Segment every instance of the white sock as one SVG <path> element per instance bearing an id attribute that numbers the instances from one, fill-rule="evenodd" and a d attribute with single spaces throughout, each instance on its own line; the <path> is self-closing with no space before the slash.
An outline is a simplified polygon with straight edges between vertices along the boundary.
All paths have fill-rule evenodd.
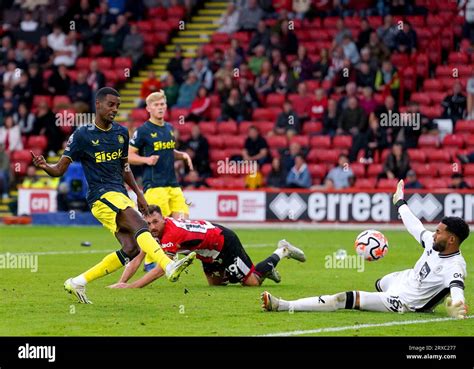
<path id="1" fill-rule="evenodd" d="M 327 295 L 305 298 L 289 302 L 289 310 L 298 311 L 334 311 L 341 308 L 344 308 L 345 304 L 345 295 L 344 297 L 344 301 L 339 301 L 338 295 Z"/>
<path id="2" fill-rule="evenodd" d="M 77 285 L 85 286 L 87 283 L 87 282 L 83 274 L 80 275 L 76 277 L 72 278 L 72 282 Z"/>
<path id="3" fill-rule="evenodd" d="M 273 254 L 277 255 L 280 259 L 280 260 L 287 256 L 288 254 L 288 252 L 286 248 L 277 248 L 274 252 Z"/>

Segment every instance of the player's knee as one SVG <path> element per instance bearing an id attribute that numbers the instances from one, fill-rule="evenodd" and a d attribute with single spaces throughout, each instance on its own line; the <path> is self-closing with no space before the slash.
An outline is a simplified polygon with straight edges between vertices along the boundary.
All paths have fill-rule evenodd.
<path id="1" fill-rule="evenodd" d="M 132 243 L 128 243 L 123 245 L 122 246 L 122 250 L 128 257 L 131 260 L 137 256 L 139 254 L 140 250 L 138 246 L 136 244 Z"/>
<path id="2" fill-rule="evenodd" d="M 260 278 L 257 277 L 256 274 L 251 274 L 243 283 L 244 286 L 248 286 L 252 287 L 259 286 L 261 285 L 261 281 Z"/>

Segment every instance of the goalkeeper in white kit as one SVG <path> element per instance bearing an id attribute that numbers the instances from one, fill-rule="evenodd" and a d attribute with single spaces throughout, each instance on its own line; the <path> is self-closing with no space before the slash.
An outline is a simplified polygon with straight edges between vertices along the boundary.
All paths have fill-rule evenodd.
<path id="1" fill-rule="evenodd" d="M 466 318 L 467 310 L 464 295 L 464 282 L 466 275 L 466 263 L 459 249 L 461 244 L 469 235 L 469 227 L 465 221 L 458 217 L 444 217 L 438 225 L 435 232 L 428 231 L 414 214 L 410 210 L 404 199 L 404 184 L 401 180 L 393 197 L 393 203 L 397 208 L 403 222 L 409 232 L 421 245 L 425 250 L 413 268 L 391 273 L 376 281 L 377 292 L 354 291 L 344 292 L 333 295 L 325 295 L 288 301 L 275 297 L 265 290 L 261 296 L 264 309 L 268 311 L 334 311 L 340 309 L 356 309 L 370 311 L 393 312 L 432 312 L 436 306 L 446 298 L 446 308 L 449 316 L 460 319 Z"/>

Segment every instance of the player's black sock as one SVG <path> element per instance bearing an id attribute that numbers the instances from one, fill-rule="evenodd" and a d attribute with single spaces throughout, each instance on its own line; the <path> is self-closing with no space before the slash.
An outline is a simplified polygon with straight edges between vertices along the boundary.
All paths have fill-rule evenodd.
<path id="1" fill-rule="evenodd" d="M 280 261 L 280 257 L 276 254 L 272 254 L 267 258 L 259 263 L 255 266 L 255 271 L 260 277 L 264 276 L 274 268 L 275 268 L 279 261 Z"/>
<path id="2" fill-rule="evenodd" d="M 346 300 L 345 309 L 354 309 L 355 305 L 355 297 L 354 299 L 355 292 L 353 291 L 348 291 L 350 292 L 346 292 Z"/>

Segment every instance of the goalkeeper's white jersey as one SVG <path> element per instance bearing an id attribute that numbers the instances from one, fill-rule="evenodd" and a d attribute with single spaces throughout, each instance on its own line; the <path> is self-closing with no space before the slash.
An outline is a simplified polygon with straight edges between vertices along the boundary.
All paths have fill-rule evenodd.
<path id="1" fill-rule="evenodd" d="M 450 288 L 454 286 L 464 289 L 464 280 L 466 276 L 466 263 L 460 251 L 446 255 L 440 255 L 438 251 L 433 250 L 433 232 L 430 232 L 423 228 L 422 232 L 415 232 L 410 226 L 409 231 L 420 243 L 424 247 L 424 251 L 422 255 L 416 263 L 413 269 L 404 270 L 398 274 L 396 279 L 390 285 L 386 292 L 393 296 L 398 296 L 408 309 L 414 311 L 423 311 L 430 310 L 443 300 L 450 291 Z M 405 224 L 407 225 L 405 221 L 403 211 L 399 211 Z"/>

